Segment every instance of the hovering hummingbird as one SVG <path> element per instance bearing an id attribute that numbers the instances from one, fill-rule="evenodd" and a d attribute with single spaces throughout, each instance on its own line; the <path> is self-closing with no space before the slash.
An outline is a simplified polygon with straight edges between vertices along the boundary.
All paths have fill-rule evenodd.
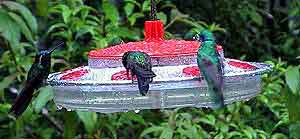
<path id="1" fill-rule="evenodd" d="M 133 82 L 133 76 L 135 75 L 137 76 L 138 86 L 139 90 L 141 95 L 145 96 L 148 92 L 149 88 L 149 83 L 151 83 L 156 75 L 155 74 L 152 70 L 152 66 L 150 56 L 147 54 L 143 52 L 135 51 L 129 51 L 125 53 L 124 54 L 122 58 L 122 62 L 127 71 L 127 76 L 129 76 L 129 71 L 130 69 L 132 82 Z"/>
<path id="2" fill-rule="evenodd" d="M 211 95 L 213 100 L 216 104 L 215 108 L 219 108 L 224 107 L 224 103 L 223 88 L 223 74 L 224 76 L 223 67 L 223 61 L 222 61 L 220 56 L 216 49 L 216 45 L 215 38 L 212 32 L 211 32 L 207 30 L 202 30 L 199 35 L 198 33 L 195 37 L 196 40 L 200 41 L 201 45 L 201 46 L 198 50 L 197 58 L 197 62 L 198 66 L 208 85 L 208 89 L 209 95 Z"/>
<path id="3" fill-rule="evenodd" d="M 64 43 L 61 42 L 52 49 L 50 50 L 43 50 L 39 52 L 38 53 L 35 57 L 35 60 L 29 71 L 27 75 L 27 79 L 24 87 L 21 91 L 20 93 L 15 100 L 15 101 L 9 112 L 9 113 L 13 113 L 16 117 L 19 117 L 26 109 L 30 103 L 31 100 L 33 96 L 34 91 L 38 89 L 42 86 L 43 82 L 48 76 L 50 72 L 51 62 L 51 53 L 56 49 L 64 44 Z"/>

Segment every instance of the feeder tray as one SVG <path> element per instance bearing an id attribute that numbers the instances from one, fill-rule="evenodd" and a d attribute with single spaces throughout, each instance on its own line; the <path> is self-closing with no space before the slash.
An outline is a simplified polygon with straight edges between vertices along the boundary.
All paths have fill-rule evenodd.
<path id="1" fill-rule="evenodd" d="M 200 74 L 198 69 L 196 60 L 199 43 L 195 41 L 173 40 L 163 40 L 164 33 L 162 21 L 146 21 L 145 26 L 145 41 L 137 42 L 130 42 L 99 50 L 94 50 L 89 52 L 88 66 L 85 66 L 61 72 L 50 74 L 48 78 L 48 83 L 53 87 L 55 94 L 54 100 L 57 106 L 71 109 L 100 112 L 104 113 L 121 112 L 133 110 L 174 108 L 179 107 L 213 107 L 216 105 L 211 99 L 206 82 Z M 261 75 L 272 69 L 271 65 L 262 63 L 240 61 L 234 59 L 224 58 L 222 46 L 218 46 L 217 49 L 221 56 L 224 62 L 224 90 L 225 104 L 229 104 L 237 101 L 248 100 L 258 94 L 261 89 Z M 122 54 L 127 51 L 143 51 L 150 55 L 153 66 L 153 70 L 157 76 L 150 85 L 149 93 L 145 96 L 140 95 L 137 85 L 137 83 L 132 83 L 130 78 L 127 78 L 126 71 L 121 62 Z"/>

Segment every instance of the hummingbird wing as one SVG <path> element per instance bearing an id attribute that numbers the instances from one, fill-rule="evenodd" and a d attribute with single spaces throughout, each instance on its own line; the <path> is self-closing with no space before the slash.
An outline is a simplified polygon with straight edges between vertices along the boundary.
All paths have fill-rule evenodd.
<path id="1" fill-rule="evenodd" d="M 33 64 L 28 73 L 27 78 L 26 84 L 30 84 L 34 89 L 37 89 L 41 87 L 43 83 L 44 79 L 45 80 L 44 78 L 47 78 L 47 75 L 46 74 L 50 72 L 49 69 L 47 69 L 43 68 L 40 64 L 36 63 L 34 64 Z"/>
<path id="2" fill-rule="evenodd" d="M 39 88 L 42 84 L 44 79 L 44 75 L 43 75 L 45 71 L 44 70 L 40 65 L 35 63 L 36 64 L 33 64 L 28 73 L 27 80 L 25 86 L 21 91 L 15 100 L 15 101 L 9 112 L 14 114 L 17 117 L 19 117 L 26 109 L 30 103 L 32 99 L 34 91 L 34 90 Z"/>
<path id="3" fill-rule="evenodd" d="M 9 111 L 9 113 L 13 113 L 16 117 L 19 117 L 26 109 L 30 103 L 31 100 L 33 96 L 34 90 L 32 86 L 28 85 L 26 85 L 21 91 L 19 95 L 17 97 L 14 103 Z"/>
<path id="4" fill-rule="evenodd" d="M 135 59 L 128 58 L 127 63 L 129 69 L 131 69 L 132 73 L 137 76 L 138 86 L 139 90 L 142 95 L 146 95 L 147 94 L 149 89 L 149 85 L 153 80 L 153 79 L 156 75 L 152 70 L 152 66 L 150 57 L 149 56 L 145 56 L 143 62 L 141 62 Z"/>
<path id="5" fill-rule="evenodd" d="M 219 58 L 217 61 L 217 63 L 212 62 L 212 60 L 208 57 L 204 57 L 200 59 L 199 64 L 200 72 L 201 70 L 202 74 L 207 82 L 209 93 L 209 94 L 215 103 L 216 105 L 215 107 L 219 108 L 224 106 L 223 86 L 223 75 L 222 62 Z"/>

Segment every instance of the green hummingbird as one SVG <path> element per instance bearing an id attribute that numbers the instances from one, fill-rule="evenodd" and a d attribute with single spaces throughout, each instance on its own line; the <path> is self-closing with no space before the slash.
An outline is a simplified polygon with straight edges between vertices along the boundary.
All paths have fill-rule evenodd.
<path id="1" fill-rule="evenodd" d="M 208 87 L 208 92 L 215 104 L 214 108 L 219 108 L 224 107 L 223 85 L 223 74 L 224 76 L 223 67 L 223 61 L 222 61 L 220 56 L 216 49 L 216 45 L 215 38 L 212 32 L 211 32 L 207 30 L 204 30 L 195 36 L 195 39 L 201 43 L 199 48 L 198 50 L 197 59 L 197 63 L 201 73 L 204 77 L 207 83 Z"/>
<path id="2" fill-rule="evenodd" d="M 148 93 L 149 87 L 149 83 L 151 83 L 156 75 L 152 70 L 152 68 L 151 59 L 149 55 L 143 52 L 135 51 L 127 51 L 129 52 L 125 52 L 122 58 L 122 62 L 127 71 L 127 76 L 129 76 L 129 69 L 131 72 L 131 78 L 133 83 L 133 76 L 135 75 L 137 76 L 138 86 L 141 95 L 142 94 L 144 96 Z"/>

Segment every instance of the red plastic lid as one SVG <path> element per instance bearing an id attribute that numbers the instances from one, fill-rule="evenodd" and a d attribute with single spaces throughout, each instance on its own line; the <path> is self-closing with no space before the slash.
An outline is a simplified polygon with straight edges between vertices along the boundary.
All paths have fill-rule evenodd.
<path id="1" fill-rule="evenodd" d="M 144 52 L 148 54 L 152 57 L 174 57 L 182 55 L 196 55 L 199 47 L 199 43 L 195 41 L 174 40 L 163 40 L 165 41 L 160 41 L 148 42 L 144 41 L 140 42 L 131 42 L 124 44 L 122 44 L 111 47 L 105 49 L 97 50 L 93 50 L 89 52 L 89 58 L 98 58 L 109 59 L 118 58 L 122 56 L 124 52 L 131 51 L 140 51 Z"/>
<path id="2" fill-rule="evenodd" d="M 164 34 L 163 23 L 160 21 L 146 21 L 145 24 L 145 41 L 137 42 L 131 42 L 123 44 L 118 45 L 111 47 L 99 50 L 93 50 L 89 52 L 89 58 L 94 59 L 119 59 L 125 52 L 130 51 L 141 51 L 146 53 L 155 58 L 163 58 L 183 56 L 192 56 L 197 54 L 198 49 L 200 45 L 199 42 L 195 41 L 175 40 L 164 40 Z M 222 46 L 217 46 L 218 51 L 222 50 Z"/>

